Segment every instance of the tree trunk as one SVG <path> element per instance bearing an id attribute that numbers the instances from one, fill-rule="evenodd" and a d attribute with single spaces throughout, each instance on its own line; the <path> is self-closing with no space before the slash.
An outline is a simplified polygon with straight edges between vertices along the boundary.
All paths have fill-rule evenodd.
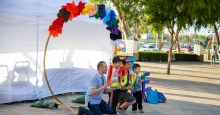
<path id="1" fill-rule="evenodd" d="M 177 40 L 177 52 L 180 52 L 179 40 Z"/>
<path id="2" fill-rule="evenodd" d="M 124 39 L 127 39 L 128 37 L 128 31 L 127 31 L 125 23 L 123 19 L 119 19 L 120 23 L 120 27 L 124 37 Z"/>
<path id="3" fill-rule="evenodd" d="M 168 55 L 168 61 L 167 70 L 167 74 L 170 74 L 170 70 L 171 62 L 172 52 L 172 48 L 175 43 L 175 41 L 172 43 L 170 43 L 170 47 Z M 173 37 L 170 38 L 173 39 Z"/>
<path id="4" fill-rule="evenodd" d="M 123 18 L 122 14 L 118 5 L 115 0 L 111 0 L 113 4 L 116 8 L 118 13 L 119 25 L 124 37 L 124 39 L 127 39 L 128 37 L 128 32 L 126 27 L 125 22 Z"/>
<path id="5" fill-rule="evenodd" d="M 168 54 L 168 61 L 167 70 L 167 74 L 170 74 L 170 70 L 171 60 L 172 53 L 172 49 L 173 45 L 172 47 L 173 41 L 173 28 L 172 30 L 168 29 L 171 36 L 170 41 L 170 48 Z"/>
<path id="6" fill-rule="evenodd" d="M 168 59 L 167 72 L 167 74 L 170 74 L 171 58 L 172 54 L 172 50 L 173 46 L 178 39 L 178 35 L 179 35 L 180 28 L 177 28 L 177 30 L 175 34 L 175 40 L 173 40 L 173 36 L 174 32 L 172 29 L 171 35 L 171 39 L 169 52 Z"/>
<path id="7" fill-rule="evenodd" d="M 136 39 L 137 38 L 138 39 L 139 32 L 138 29 L 138 25 L 136 25 L 132 28 L 134 28 L 133 31 L 133 33 Z"/>
<path id="8" fill-rule="evenodd" d="M 167 74 L 170 74 L 170 68 L 171 62 L 172 50 L 171 44 L 170 43 L 170 47 L 168 55 L 168 61 L 167 70 Z"/>
<path id="9" fill-rule="evenodd" d="M 214 25 L 215 37 L 216 35 L 217 46 L 218 52 L 219 50 L 219 49 L 220 41 L 219 43 L 220 39 L 219 41 L 218 28 L 217 29 L 216 25 Z"/>

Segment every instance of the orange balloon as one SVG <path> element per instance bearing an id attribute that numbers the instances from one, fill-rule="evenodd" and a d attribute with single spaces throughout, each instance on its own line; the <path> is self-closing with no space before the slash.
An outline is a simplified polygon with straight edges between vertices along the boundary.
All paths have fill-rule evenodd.
<path id="1" fill-rule="evenodd" d="M 117 50 L 121 50 L 122 49 L 119 45 L 117 48 Z"/>

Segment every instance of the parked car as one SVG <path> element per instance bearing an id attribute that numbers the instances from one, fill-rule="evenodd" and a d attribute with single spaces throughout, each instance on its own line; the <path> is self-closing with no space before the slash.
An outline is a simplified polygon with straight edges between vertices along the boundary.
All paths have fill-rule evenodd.
<path id="1" fill-rule="evenodd" d="M 193 50 L 194 52 L 194 46 L 190 46 L 192 52 Z"/>
<path id="2" fill-rule="evenodd" d="M 138 50 L 141 51 L 153 51 L 154 49 L 154 47 L 150 46 L 143 46 Z"/>
<path id="3" fill-rule="evenodd" d="M 192 51 L 191 47 L 189 46 L 180 46 L 180 52 L 187 52 Z"/>

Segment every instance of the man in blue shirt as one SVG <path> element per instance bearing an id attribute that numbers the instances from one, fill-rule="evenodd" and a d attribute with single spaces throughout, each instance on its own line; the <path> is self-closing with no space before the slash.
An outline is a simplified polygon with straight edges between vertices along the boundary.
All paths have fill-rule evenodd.
<path id="1" fill-rule="evenodd" d="M 78 111 L 78 115 L 84 115 L 82 114 L 91 115 L 96 115 L 109 114 L 113 114 L 113 110 L 109 106 L 102 98 L 104 92 L 107 93 L 111 92 L 113 90 L 112 88 L 108 89 L 109 84 L 107 83 L 105 78 L 104 75 L 105 74 L 107 73 L 107 65 L 104 61 L 100 61 L 97 66 L 98 72 L 98 73 L 93 76 L 90 82 L 90 84 L 85 97 L 85 103 L 89 110 L 86 109 L 82 107 L 79 107 Z"/>

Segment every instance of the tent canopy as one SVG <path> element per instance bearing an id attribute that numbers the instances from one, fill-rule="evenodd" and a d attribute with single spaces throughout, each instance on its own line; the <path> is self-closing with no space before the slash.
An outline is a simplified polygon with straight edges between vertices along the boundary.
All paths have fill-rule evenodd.
<path id="1" fill-rule="evenodd" d="M 43 78 L 43 52 L 48 35 L 48 28 L 56 17 L 57 14 L 62 5 L 73 2 L 70 0 L 22 0 L 17 1 L 11 0 L 0 0 L 0 33 L 1 31 L 0 38 L 0 103 L 39 98 L 50 96 L 50 94 Z M 46 61 L 47 74 L 48 76 L 53 90 L 56 94 L 68 92 L 75 92 L 86 91 L 90 78 L 95 74 L 96 64 L 100 61 L 106 61 L 108 65 L 113 51 L 113 47 L 109 38 L 109 31 L 106 30 L 106 26 L 99 19 L 91 18 L 87 15 L 85 16 L 80 16 L 64 24 L 63 33 L 56 38 L 51 37 L 48 47 Z M 77 5 L 80 0 L 75 0 Z"/>

